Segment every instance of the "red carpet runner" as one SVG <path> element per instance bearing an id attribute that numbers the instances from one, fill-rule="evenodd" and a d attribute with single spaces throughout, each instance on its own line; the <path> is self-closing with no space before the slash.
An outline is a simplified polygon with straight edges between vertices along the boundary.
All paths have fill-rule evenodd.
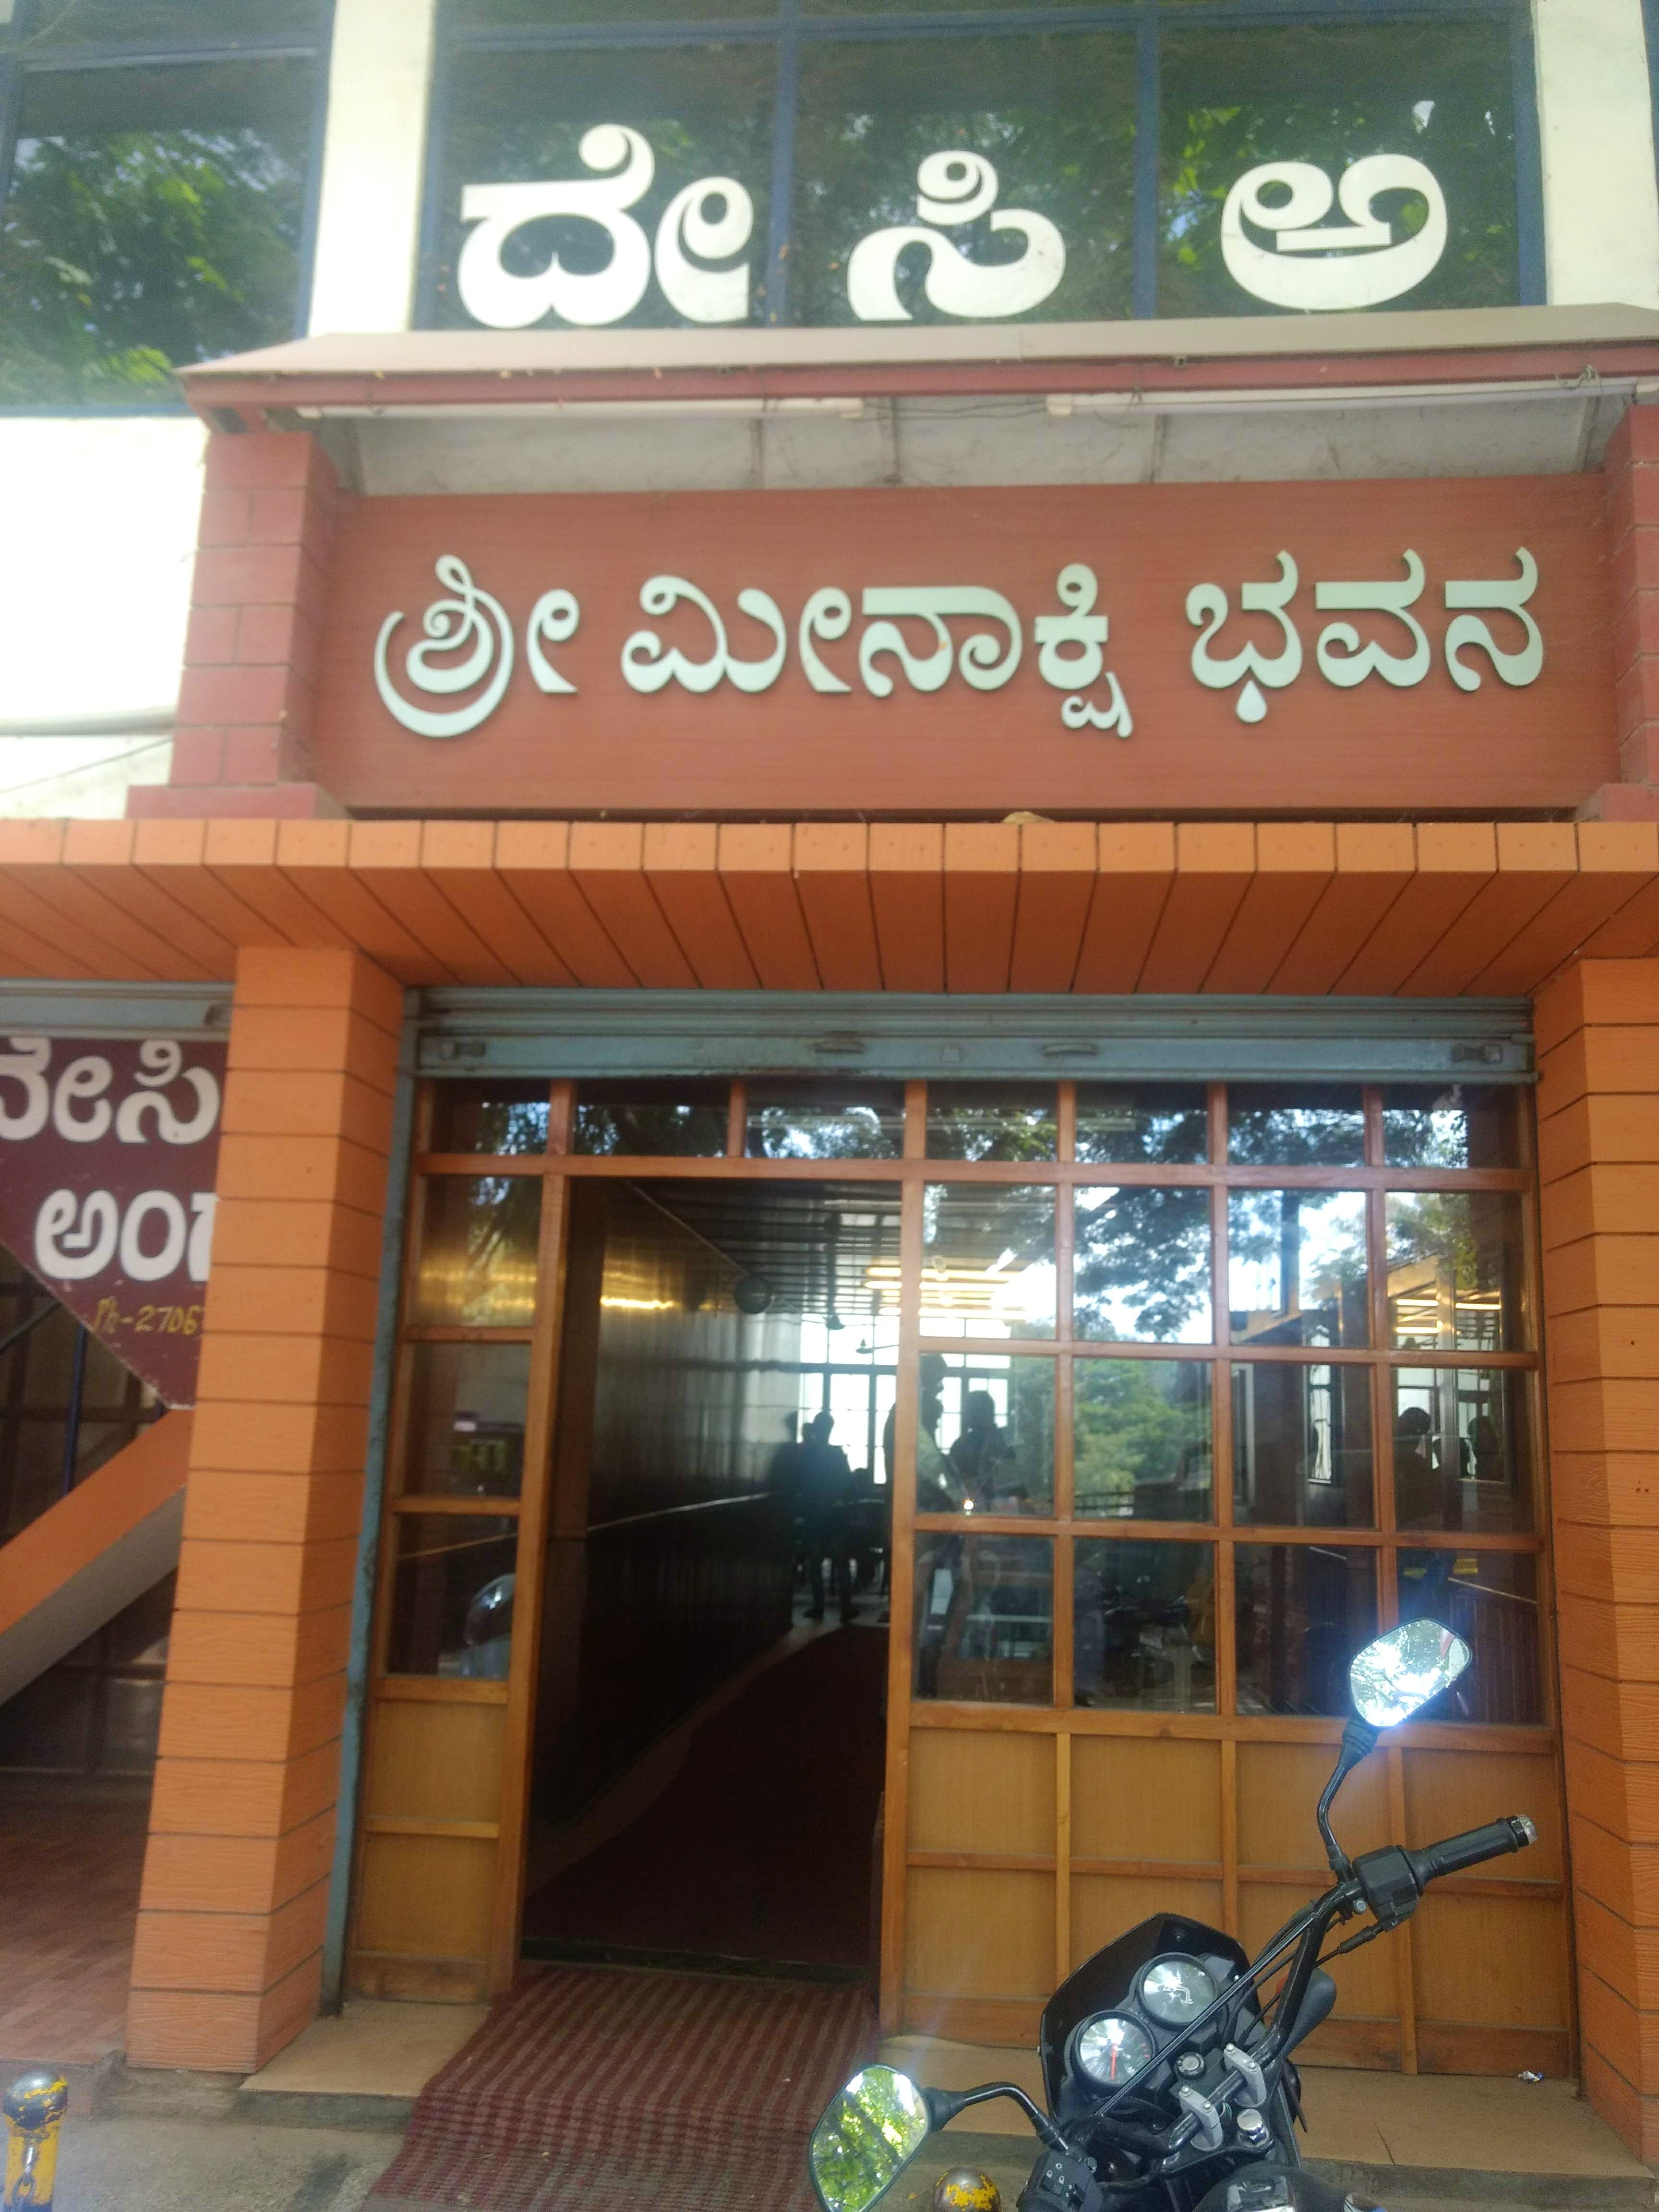
<path id="1" fill-rule="evenodd" d="M 421 2094 L 402 2148 L 370 2198 L 371 2204 L 473 2207 L 480 2212 L 532 2212 L 564 2206 L 602 2212 L 812 2212 L 805 2151 L 813 2123 L 837 2087 L 876 2051 L 876 2019 L 864 1991 L 725 1978 L 551 1966 L 532 1972 Z"/>

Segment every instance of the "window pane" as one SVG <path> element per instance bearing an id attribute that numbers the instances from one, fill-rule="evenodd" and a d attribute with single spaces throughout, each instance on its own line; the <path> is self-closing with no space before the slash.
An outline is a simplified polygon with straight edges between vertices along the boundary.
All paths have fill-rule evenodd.
<path id="1" fill-rule="evenodd" d="M 1091 1163 L 1140 1162 L 1163 1164 L 1197 1164 L 1208 1158 L 1207 1097 L 1204 1085 L 1158 1085 L 1080 1084 L 1077 1086 L 1076 1158 Z"/>
<path id="2" fill-rule="evenodd" d="M 26 43 L 30 48 L 96 45 L 146 45 L 162 41 L 234 44 L 253 39 L 322 40 L 326 27 L 325 0 L 36 0 Z M 12 12 L 0 8 L 0 16 Z"/>
<path id="3" fill-rule="evenodd" d="M 1047 1705 L 1053 1699 L 1052 1652 L 1054 1541 L 1045 1538 L 945 1534 L 921 1531 L 915 1540 L 915 1687 L 918 1698 Z"/>
<path id="4" fill-rule="evenodd" d="M 1074 1545 L 1074 1702 L 1081 1705 L 1184 1711 L 1215 1710 L 1214 1618 L 1215 1553 L 1212 1546 L 1177 1542 L 1085 1540 Z"/>
<path id="5" fill-rule="evenodd" d="M 1054 1370 L 1053 1360 L 984 1354 L 948 1355 L 924 1353 L 919 1364 L 918 1511 L 1047 1512 L 1053 1503 Z"/>
<path id="6" fill-rule="evenodd" d="M 1159 314 L 1253 314 L 1321 306 L 1419 307 L 1510 304 L 1519 298 L 1512 65 L 1507 22 L 1326 27 L 1256 24 L 1234 30 L 1164 28 L 1160 56 Z M 1222 254 L 1222 208 L 1237 179 L 1264 163 L 1310 163 L 1324 174 L 1328 198 L 1352 162 L 1377 154 L 1404 157 L 1426 167 L 1443 203 L 1448 238 L 1442 252 L 1403 250 L 1431 225 L 1425 190 L 1391 189 L 1380 196 L 1374 214 L 1389 227 L 1393 246 L 1322 256 L 1284 248 L 1299 232 L 1247 223 L 1231 271 Z M 1289 198 L 1283 183 L 1260 186 L 1262 208 Z"/>
<path id="7" fill-rule="evenodd" d="M 1521 1086 L 1425 1085 L 1390 1085 L 1382 1094 L 1382 1124 L 1385 1162 L 1393 1166 L 1463 1169 L 1510 1167 L 1521 1164 L 1520 1121 L 1522 1097 Z"/>
<path id="8" fill-rule="evenodd" d="M 456 1515 L 412 1515 L 398 1516 L 388 1672 L 502 1680 L 507 1675 L 518 1524 L 513 1519 Z"/>
<path id="9" fill-rule="evenodd" d="M 1486 1351 L 1516 1349 L 1525 1340 L 1521 1201 L 1516 1193 L 1443 1193 L 1389 1194 L 1386 1202 L 1389 1302 L 1392 1343 L 1401 1349 Z"/>
<path id="10" fill-rule="evenodd" d="M 1400 1620 L 1430 1618 L 1453 1630 L 1471 1647 L 1472 1662 L 1455 1684 L 1419 1713 L 1424 1720 L 1462 1720 L 1511 1724 L 1537 1723 L 1543 1717 L 1540 1686 L 1536 1559 L 1526 1553 L 1463 1553 L 1450 1551 L 1402 1550 L 1398 1556 Z"/>
<path id="11" fill-rule="evenodd" d="M 447 20 L 455 29 L 506 27 L 515 28 L 594 24 L 609 27 L 619 21 L 696 23 L 736 17 L 763 18 L 776 14 L 777 0 L 448 0 Z"/>
<path id="12" fill-rule="evenodd" d="M 1233 1341 L 1261 1344 L 1363 1346 L 1370 1341 L 1364 1195 L 1361 1191 L 1234 1190 L 1229 1196 L 1229 1301 Z"/>
<path id="13" fill-rule="evenodd" d="M 1054 1160 L 1057 1139 L 1057 1090 L 1054 1085 L 999 1085 L 930 1083 L 927 1088 L 927 1157 L 958 1160 Z"/>
<path id="14" fill-rule="evenodd" d="M 1351 1711 L 1347 1672 L 1352 1657 L 1376 1634 L 1376 1556 L 1371 1551 L 1303 1544 L 1295 1546 L 1238 1545 L 1234 1551 L 1237 1703 L 1240 1714 L 1272 1713 L 1346 1716 Z"/>
<path id="15" fill-rule="evenodd" d="M 899 1158 L 903 1149 L 904 1084 L 808 1079 L 751 1081 L 747 1087 L 747 1153 L 752 1158 Z"/>
<path id="16" fill-rule="evenodd" d="M 441 226 L 433 319 L 440 327 L 615 325 L 670 327 L 690 319 L 743 323 L 764 319 L 769 148 L 775 58 L 769 46 L 729 45 L 719 47 L 457 53 L 448 78 L 447 129 L 438 155 Z M 577 212 L 538 213 L 506 233 L 497 256 L 464 264 L 461 251 L 472 226 L 463 219 L 463 197 L 471 185 L 574 185 L 586 197 L 599 177 L 644 167 L 637 149 L 589 143 L 590 167 L 580 151 L 590 131 L 623 125 L 642 137 L 654 167 L 649 188 L 618 187 L 631 204 L 610 216 L 637 251 L 625 264 L 604 222 Z M 685 222 L 732 227 L 739 250 L 682 261 L 681 283 L 716 272 L 736 271 L 735 300 L 688 319 L 662 289 L 663 257 L 650 251 L 671 202 L 692 184 L 728 178 L 749 196 L 752 221 L 744 224 L 743 206 L 720 193 L 684 208 L 678 220 L 679 242 L 689 250 Z M 621 270 L 620 285 L 594 288 L 580 283 L 613 267 Z"/>
<path id="17" fill-rule="evenodd" d="M 986 40 L 887 41 L 809 47 L 803 55 L 792 257 L 791 320 L 806 324 L 1005 319 L 1022 313 L 1042 320 L 1121 319 L 1130 313 L 1135 63 L 1133 36 L 1097 33 Z M 927 222 L 939 245 L 916 234 L 925 197 L 921 167 L 934 155 L 961 156 L 957 172 L 932 177 Z M 951 221 L 953 204 L 970 209 L 970 222 Z M 857 248 L 860 287 L 854 292 L 852 263 Z M 871 246 L 878 233 L 910 232 Z"/>
<path id="18" fill-rule="evenodd" d="M 1242 1084 L 1228 1086 L 1229 1157 L 1235 1163 L 1271 1165 L 1358 1165 L 1364 1162 L 1363 1097 L 1358 1086 L 1253 1085 Z"/>
<path id="19" fill-rule="evenodd" d="M 550 1110 L 548 1082 L 489 1082 L 470 1083 L 441 1082 L 434 1085 L 431 1152 L 449 1153 L 520 1155 L 541 1153 L 546 1150 Z"/>
<path id="20" fill-rule="evenodd" d="M 1074 1430 L 1074 1512 L 1081 1517 L 1119 1517 L 1162 1521 L 1207 1521 L 1212 1517 L 1212 1371 L 1208 1363 L 1093 1358 L 1073 1361 Z"/>
<path id="21" fill-rule="evenodd" d="M 420 1259 L 410 1320 L 421 1324 L 512 1327 L 530 1325 L 535 1308 L 541 1188 L 538 1176 L 475 1178 L 439 1177 L 427 1179 Z"/>
<path id="22" fill-rule="evenodd" d="M 1208 1191 L 1200 1188 L 1103 1187 L 1079 1188 L 1075 1194 L 1074 1331 L 1080 1338 L 1205 1343 L 1212 1340 L 1212 1255 Z"/>
<path id="23" fill-rule="evenodd" d="M 1002 14 L 1018 14 L 1024 9 L 1047 9 L 1054 6 L 1132 5 L 1133 0 L 803 0 L 802 11 L 806 16 L 921 15 L 936 12 L 964 13 L 969 9 L 993 9 Z"/>
<path id="24" fill-rule="evenodd" d="M 408 1403 L 408 1443 L 404 1488 L 410 1493 L 477 1497 L 517 1497 L 521 1487 L 526 1410 L 530 1367 L 528 1345 L 473 1344 L 427 1344 L 412 1346 Z"/>
<path id="25" fill-rule="evenodd" d="M 921 1328 L 922 1334 L 981 1337 L 1053 1337 L 1055 1327 L 1054 1190 L 1050 1187 L 933 1184 L 925 1187 Z"/>
<path id="26" fill-rule="evenodd" d="M 1370 1378 L 1366 1367 L 1249 1363 L 1232 1368 L 1235 1519 L 1241 1523 L 1285 1526 L 1374 1526 Z"/>
<path id="27" fill-rule="evenodd" d="M 1424 1369 L 1393 1371 L 1395 1522 L 1398 1528 L 1505 1533 L 1528 1530 L 1534 1526 L 1528 1429 L 1525 1415 L 1526 1377 L 1513 1370 Z"/>
<path id="28" fill-rule="evenodd" d="M 572 1150 L 580 1155 L 721 1157 L 726 1151 L 729 1086 L 725 1079 L 583 1083 L 578 1086 Z"/>
<path id="29" fill-rule="evenodd" d="M 174 397 L 171 366 L 283 342 L 294 334 L 317 78 L 314 63 L 294 61 L 56 72 L 26 76 L 14 176 L 0 226 L 0 403 L 166 401 Z"/>

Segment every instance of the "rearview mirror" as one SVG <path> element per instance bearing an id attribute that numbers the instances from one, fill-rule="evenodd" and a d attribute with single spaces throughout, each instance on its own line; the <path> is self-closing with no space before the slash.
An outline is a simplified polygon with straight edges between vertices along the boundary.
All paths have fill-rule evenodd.
<path id="1" fill-rule="evenodd" d="M 1471 1662 L 1470 1648 L 1452 1632 L 1431 1620 L 1418 1620 L 1401 1626 L 1376 1639 L 1356 1656 L 1350 1668 L 1351 1693 L 1356 1711 L 1373 1728 L 1388 1728 L 1401 1723 L 1455 1681 Z"/>
<path id="2" fill-rule="evenodd" d="M 885 2065 L 872 2065 L 854 2076 L 830 2103 L 815 2129 L 810 2145 L 810 2166 L 815 2189 L 824 2212 L 867 2212 L 926 2141 L 930 2124 L 922 2092 L 908 2077 Z"/>

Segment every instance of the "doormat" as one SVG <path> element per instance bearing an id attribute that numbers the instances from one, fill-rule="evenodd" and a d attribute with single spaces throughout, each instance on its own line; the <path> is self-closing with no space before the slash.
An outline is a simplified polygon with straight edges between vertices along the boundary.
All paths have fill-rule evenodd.
<path id="1" fill-rule="evenodd" d="M 372 2194 L 370 2204 L 475 2208 L 477 2212 L 535 2212 L 562 2205 L 607 2212 L 811 2212 L 815 2202 L 805 2161 L 811 2127 L 836 2088 L 877 2051 L 878 2022 L 864 1991 L 709 1976 L 555 1967 L 531 1972 L 421 2093 L 401 2149 Z"/>

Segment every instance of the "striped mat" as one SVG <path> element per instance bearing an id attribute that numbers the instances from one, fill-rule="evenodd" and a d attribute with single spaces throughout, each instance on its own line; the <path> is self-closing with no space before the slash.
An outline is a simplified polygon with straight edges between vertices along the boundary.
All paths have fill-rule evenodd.
<path id="1" fill-rule="evenodd" d="M 836 2088 L 876 2051 L 877 2021 L 864 1990 L 731 1978 L 553 1966 L 530 1973 L 422 2092 L 401 2148 L 368 2202 L 405 2208 L 469 2206 L 481 2212 L 531 2212 L 566 2205 L 597 2212 L 813 2212 L 805 2156 L 811 2127 Z"/>

